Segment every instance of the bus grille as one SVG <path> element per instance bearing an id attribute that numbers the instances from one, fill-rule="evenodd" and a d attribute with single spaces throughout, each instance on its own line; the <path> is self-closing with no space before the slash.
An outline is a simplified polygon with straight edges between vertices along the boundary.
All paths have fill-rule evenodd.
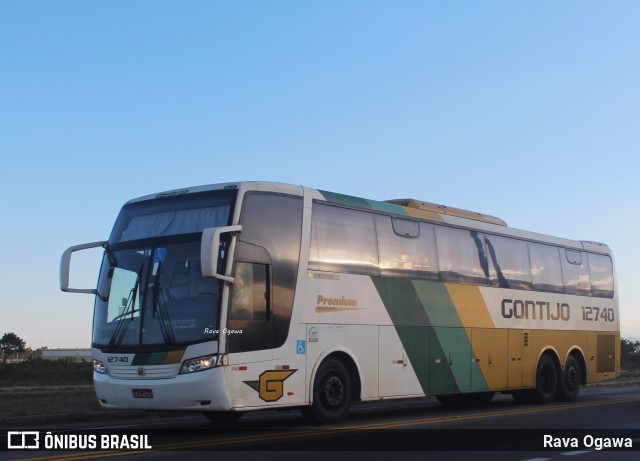
<path id="1" fill-rule="evenodd" d="M 178 373 L 180 364 L 172 364 L 168 365 L 151 365 L 138 367 L 134 366 L 122 366 L 118 365 L 114 366 L 109 366 L 108 370 L 109 374 L 112 378 L 125 379 L 166 379 L 175 377 Z"/>

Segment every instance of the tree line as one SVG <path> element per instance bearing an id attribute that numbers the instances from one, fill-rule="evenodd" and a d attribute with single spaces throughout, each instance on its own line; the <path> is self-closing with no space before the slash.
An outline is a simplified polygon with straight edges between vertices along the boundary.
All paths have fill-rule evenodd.
<path id="1" fill-rule="evenodd" d="M 41 348 L 34 350 L 29 347 L 26 347 L 26 342 L 13 332 L 7 332 L 0 339 L 0 356 L 3 364 L 7 363 L 8 360 L 13 357 L 34 359 L 33 358 L 42 358 L 42 350 L 46 350 L 48 347 Z"/>

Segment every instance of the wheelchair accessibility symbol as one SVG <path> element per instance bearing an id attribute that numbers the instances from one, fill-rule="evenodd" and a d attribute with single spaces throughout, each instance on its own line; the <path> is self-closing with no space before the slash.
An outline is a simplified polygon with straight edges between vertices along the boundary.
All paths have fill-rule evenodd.
<path id="1" fill-rule="evenodd" d="M 297 340 L 296 353 L 297 354 L 303 355 L 306 354 L 306 341 L 304 340 Z"/>

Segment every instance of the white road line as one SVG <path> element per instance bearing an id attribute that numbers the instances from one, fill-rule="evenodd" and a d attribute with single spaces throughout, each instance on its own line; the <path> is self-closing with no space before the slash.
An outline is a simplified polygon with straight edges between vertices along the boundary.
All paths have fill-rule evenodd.
<path id="1" fill-rule="evenodd" d="M 566 456 L 572 456 L 584 454 L 589 453 L 592 451 L 590 450 L 581 450 L 579 451 L 575 451 L 565 452 L 561 453 L 561 455 Z"/>
<path id="2" fill-rule="evenodd" d="M 549 461 L 552 459 L 550 458 L 531 458 L 533 459 L 521 460 L 524 461 Z"/>

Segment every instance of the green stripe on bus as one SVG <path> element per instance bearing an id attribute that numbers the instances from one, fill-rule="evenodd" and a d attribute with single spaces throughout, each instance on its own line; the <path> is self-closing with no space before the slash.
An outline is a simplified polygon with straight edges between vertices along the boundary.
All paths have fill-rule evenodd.
<path id="1" fill-rule="evenodd" d="M 446 353 L 455 359 L 450 366 L 455 377 L 460 386 L 461 391 L 483 392 L 489 390 L 486 381 L 478 363 L 472 362 L 474 355 L 467 333 L 447 290 L 445 284 L 438 282 L 419 280 L 414 280 L 413 284 L 432 324 L 437 326 L 434 331 Z"/>
<path id="2" fill-rule="evenodd" d="M 389 314 L 420 383 L 425 393 L 440 394 L 474 391 L 479 392 L 488 390 L 484 377 L 478 364 L 471 361 L 474 355 L 469 339 L 446 288 L 443 283 L 430 281 L 400 279 L 381 277 L 372 277 L 375 286 Z"/>
<path id="3" fill-rule="evenodd" d="M 375 286 L 395 326 L 430 326 L 431 322 L 416 292 L 411 280 L 407 279 L 380 277 L 372 277 Z"/>
<path id="4" fill-rule="evenodd" d="M 320 190 L 320 192 L 328 202 L 331 202 L 347 206 L 378 211 L 388 213 L 403 215 L 407 215 L 406 211 L 400 205 L 389 203 L 365 199 L 357 197 L 325 191 Z"/>
<path id="5" fill-rule="evenodd" d="M 431 356 L 435 354 L 439 356 L 445 355 L 439 343 L 435 338 L 431 322 L 416 292 L 411 280 L 379 277 L 372 277 L 375 286 L 389 314 L 422 388 L 425 394 L 430 393 L 432 377 L 431 370 Z M 446 382 L 451 383 L 451 388 L 446 392 L 455 392 L 453 375 L 450 369 L 444 367 L 437 373 Z"/>
<path id="6" fill-rule="evenodd" d="M 413 280 L 412 283 L 422 306 L 431 322 L 432 325 L 443 327 L 461 327 L 463 326 L 444 283 L 422 280 Z"/>

